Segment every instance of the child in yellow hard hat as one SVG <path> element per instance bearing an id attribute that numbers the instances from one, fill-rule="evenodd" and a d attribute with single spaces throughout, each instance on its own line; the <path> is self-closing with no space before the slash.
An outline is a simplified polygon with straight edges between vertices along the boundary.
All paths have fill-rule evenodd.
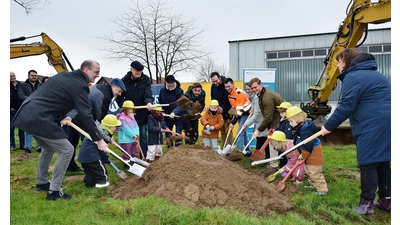
<path id="1" fill-rule="evenodd" d="M 122 153 L 122 158 L 128 163 L 130 163 L 130 157 L 139 157 L 137 146 L 135 142 L 135 138 L 139 137 L 139 127 L 134 117 L 135 113 L 134 103 L 130 100 L 125 100 L 121 108 L 121 112 L 117 114 L 117 118 L 121 121 L 122 125 L 118 127 L 118 141 L 120 145 L 129 155 Z M 130 169 L 125 163 L 123 168 Z"/>
<path id="2" fill-rule="evenodd" d="M 86 187 L 90 187 L 103 188 L 109 186 L 108 178 L 108 174 L 104 163 L 109 164 L 110 162 L 106 153 L 98 149 L 97 144 L 93 142 L 89 139 L 85 137 L 82 142 L 80 150 L 78 156 L 78 160 L 81 164 L 85 174 L 84 181 Z M 109 114 L 104 117 L 100 124 L 98 121 L 95 122 L 99 131 L 100 131 L 103 140 L 107 143 L 114 141 L 112 136 L 117 127 L 121 125 L 121 121 L 119 121 L 115 115 Z"/>
<path id="3" fill-rule="evenodd" d="M 151 163 L 155 160 L 159 159 L 163 154 L 162 148 L 163 142 L 163 132 L 170 132 L 170 130 L 167 126 L 164 120 L 164 117 L 162 113 L 163 109 L 159 106 L 157 105 L 153 105 L 156 106 L 152 108 L 152 111 L 148 118 L 148 150 L 146 158 L 146 161 Z"/>
<path id="4" fill-rule="evenodd" d="M 204 115 L 201 117 L 200 121 L 203 126 L 203 145 L 206 146 L 210 146 L 214 151 L 218 152 L 219 148 L 218 144 L 219 130 L 224 126 L 224 122 L 222 114 L 222 109 L 219 105 L 218 101 L 216 100 L 211 100 L 210 106 L 206 108 Z"/>

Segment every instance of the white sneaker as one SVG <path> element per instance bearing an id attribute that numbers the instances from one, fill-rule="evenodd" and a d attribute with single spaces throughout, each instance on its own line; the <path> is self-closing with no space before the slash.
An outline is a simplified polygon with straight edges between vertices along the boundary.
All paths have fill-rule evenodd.
<path id="1" fill-rule="evenodd" d="M 95 187 L 98 188 L 104 188 L 109 186 L 109 182 L 104 183 L 106 184 L 96 184 Z"/>

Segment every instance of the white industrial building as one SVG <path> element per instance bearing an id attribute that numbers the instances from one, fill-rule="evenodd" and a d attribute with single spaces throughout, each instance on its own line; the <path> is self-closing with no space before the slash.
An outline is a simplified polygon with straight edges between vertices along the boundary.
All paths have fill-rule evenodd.
<path id="1" fill-rule="evenodd" d="M 316 84 L 324 67 L 324 60 L 336 36 L 336 32 L 326 33 L 300 35 L 266 38 L 229 41 L 229 77 L 235 80 L 243 80 L 243 70 L 246 68 L 271 68 L 276 69 L 276 91 L 280 94 L 288 101 L 297 105 L 301 102 L 309 103 L 308 88 Z M 378 64 L 378 70 L 391 80 L 391 28 L 384 28 L 380 29 L 369 30 L 366 38 L 364 42 L 359 48 L 364 52 L 368 52 L 374 55 Z M 329 103 L 334 108 L 339 98 L 341 90 L 341 82 L 339 81 L 336 89 L 329 95 Z"/>

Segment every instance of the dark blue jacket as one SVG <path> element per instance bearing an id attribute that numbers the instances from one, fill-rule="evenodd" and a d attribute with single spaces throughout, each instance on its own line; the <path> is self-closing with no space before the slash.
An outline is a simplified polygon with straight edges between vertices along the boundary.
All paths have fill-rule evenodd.
<path id="1" fill-rule="evenodd" d="M 342 97 L 336 109 L 324 125 L 327 130 L 331 131 L 337 127 L 344 121 L 349 118 L 353 135 L 356 140 L 358 165 L 365 165 L 374 163 L 391 161 L 391 87 L 390 83 L 386 77 L 377 71 L 377 64 L 372 55 L 365 53 L 361 53 L 355 57 L 348 68 L 343 71 L 337 78 L 342 81 Z"/>
<path id="2" fill-rule="evenodd" d="M 161 104 L 169 104 L 174 102 L 178 100 L 184 94 L 179 81 L 176 81 L 176 88 L 173 90 L 168 90 L 165 84 L 160 90 L 158 99 L 158 103 Z M 164 113 L 165 113 L 170 115 L 173 111 L 175 115 L 178 115 L 179 111 L 176 106 L 172 107 L 173 106 L 166 106 L 168 107 L 163 107 Z M 182 120 L 177 118 L 173 118 L 165 117 L 165 122 L 168 124 L 175 124 L 179 122 L 182 122 Z"/>
<path id="3" fill-rule="evenodd" d="M 306 122 L 298 124 L 297 126 L 292 128 L 294 142 L 292 143 L 295 145 L 303 141 L 309 137 L 315 134 L 317 130 L 316 126 L 312 121 L 308 120 Z M 321 141 L 317 138 L 315 138 L 315 139 L 299 147 L 298 148 L 298 149 L 300 153 L 304 150 L 308 151 L 311 154 L 314 148 L 321 144 Z"/>
<path id="4" fill-rule="evenodd" d="M 162 145 L 163 143 L 163 133 L 161 132 L 161 128 L 166 129 L 168 129 L 164 120 L 159 121 L 154 117 L 150 113 L 148 120 L 148 145 Z"/>
<path id="5" fill-rule="evenodd" d="M 224 83 L 226 78 L 225 76 L 221 76 L 222 84 L 218 86 L 217 86 L 213 83 L 211 86 L 211 91 L 210 96 L 211 94 L 211 100 L 218 100 L 219 105 L 222 109 L 223 111 L 222 113 L 224 120 L 227 120 L 229 117 L 228 111 L 230 110 L 231 106 L 228 99 L 228 93 L 225 89 Z"/>
<path id="6" fill-rule="evenodd" d="M 274 130 L 278 130 L 281 131 L 285 133 L 287 139 L 291 139 L 291 140 L 293 139 L 292 128 L 289 123 L 289 121 L 285 118 L 286 119 L 281 119 L 279 127 Z"/>
<path id="7" fill-rule="evenodd" d="M 116 101 L 121 108 L 123 103 L 126 100 L 131 100 L 135 106 L 146 106 L 149 102 L 153 104 L 154 100 L 151 87 L 151 82 L 149 77 L 143 73 L 139 78 L 135 79 L 132 78 L 132 74 L 130 71 L 121 79 L 125 86 L 127 91 L 123 92 L 121 96 L 117 96 Z M 136 109 L 135 112 L 136 113 L 135 118 L 137 121 L 139 126 L 142 126 L 146 124 L 149 113 L 149 110 L 145 109 Z"/>

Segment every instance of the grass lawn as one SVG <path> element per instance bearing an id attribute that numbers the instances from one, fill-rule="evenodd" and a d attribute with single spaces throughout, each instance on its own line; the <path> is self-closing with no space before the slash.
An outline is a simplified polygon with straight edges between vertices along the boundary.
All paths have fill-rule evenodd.
<path id="1" fill-rule="evenodd" d="M 377 209 L 376 214 L 364 216 L 353 213 L 352 209 L 358 205 L 360 191 L 359 172 L 356 161 L 355 145 L 341 146 L 324 146 L 325 161 L 323 171 L 325 177 L 328 183 L 329 193 L 325 196 L 314 195 L 311 190 L 297 187 L 298 190 L 292 193 L 290 202 L 294 205 L 294 209 L 284 214 L 273 213 L 268 217 L 257 217 L 243 214 L 238 211 L 228 211 L 219 207 L 196 210 L 180 206 L 154 197 L 131 200 L 118 200 L 111 198 L 106 189 L 87 189 L 81 179 L 70 179 L 78 174 L 67 172 L 63 183 L 67 188 L 66 193 L 71 194 L 75 197 L 70 200 L 59 200 L 51 202 L 45 199 L 46 193 L 34 193 L 37 162 L 40 154 L 34 150 L 28 157 L 20 150 L 10 152 L 10 224 L 150 224 L 250 224 L 375 224 L 391 224 L 391 214 Z M 247 157 L 242 160 L 235 162 L 252 171 L 263 171 L 267 165 L 250 166 Z M 121 181 L 111 167 L 109 167 L 110 183 Z M 123 164 L 110 155 L 111 160 L 121 169 Z M 110 149 L 120 152 L 116 147 L 110 145 Z M 134 186 L 131 191 L 136 191 Z"/>

